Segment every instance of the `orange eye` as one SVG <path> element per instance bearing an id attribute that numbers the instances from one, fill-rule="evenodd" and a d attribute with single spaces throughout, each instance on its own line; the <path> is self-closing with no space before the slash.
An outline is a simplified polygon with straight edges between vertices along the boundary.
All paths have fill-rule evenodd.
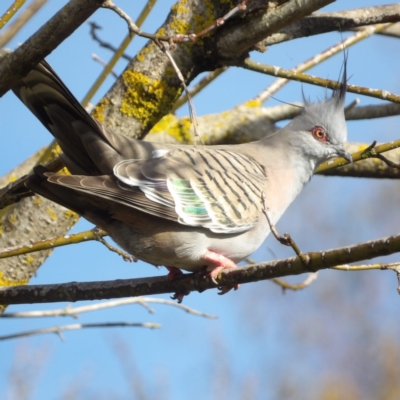
<path id="1" fill-rule="evenodd" d="M 311 132 L 313 136 L 316 140 L 323 141 L 327 141 L 327 135 L 323 128 L 319 126 L 313 128 Z"/>

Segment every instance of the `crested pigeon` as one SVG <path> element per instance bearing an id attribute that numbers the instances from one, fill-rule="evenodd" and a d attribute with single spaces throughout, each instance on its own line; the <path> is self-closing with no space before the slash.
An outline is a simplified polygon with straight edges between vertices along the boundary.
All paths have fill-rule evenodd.
<path id="1" fill-rule="evenodd" d="M 214 281 L 221 269 L 232 268 L 258 248 L 270 232 L 270 227 L 264 212 L 267 205 L 271 223 L 275 224 L 312 176 L 318 166 L 329 158 L 341 156 L 351 162 L 351 157 L 344 149 L 347 133 L 344 115 L 344 105 L 346 90 L 346 64 L 340 86 L 331 96 L 316 104 L 306 102 L 301 114 L 293 119 L 287 126 L 256 142 L 234 145 L 195 146 L 152 143 L 128 138 L 117 134 L 101 124 L 88 114 L 49 65 L 43 60 L 11 89 L 57 140 L 63 152 L 62 159 L 72 175 L 61 175 L 49 172 L 43 167 L 37 167 L 26 184 L 29 189 L 76 212 L 105 231 L 124 249 L 132 255 L 150 264 L 167 266 L 170 278 L 182 270 L 194 272 L 207 270 Z"/>

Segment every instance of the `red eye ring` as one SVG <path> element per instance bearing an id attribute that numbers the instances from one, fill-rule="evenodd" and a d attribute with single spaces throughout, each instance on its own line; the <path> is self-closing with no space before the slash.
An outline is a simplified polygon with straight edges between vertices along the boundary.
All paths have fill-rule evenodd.
<path id="1" fill-rule="evenodd" d="M 311 132 L 313 136 L 316 140 L 326 142 L 327 140 L 327 135 L 324 129 L 320 126 L 315 126 L 311 131 Z"/>

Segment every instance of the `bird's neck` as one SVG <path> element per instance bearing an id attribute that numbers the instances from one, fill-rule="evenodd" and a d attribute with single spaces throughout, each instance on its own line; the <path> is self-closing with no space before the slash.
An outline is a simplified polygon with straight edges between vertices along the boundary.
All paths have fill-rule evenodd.
<path id="1" fill-rule="evenodd" d="M 268 143 L 268 154 L 271 155 L 271 160 L 266 163 L 266 174 L 268 182 L 266 186 L 266 197 L 267 205 L 270 211 L 273 223 L 276 223 L 286 209 L 297 196 L 312 177 L 315 169 L 315 161 L 306 158 L 300 153 L 296 151 L 286 143 L 283 137 L 278 140 L 278 138 L 273 140 Z"/>

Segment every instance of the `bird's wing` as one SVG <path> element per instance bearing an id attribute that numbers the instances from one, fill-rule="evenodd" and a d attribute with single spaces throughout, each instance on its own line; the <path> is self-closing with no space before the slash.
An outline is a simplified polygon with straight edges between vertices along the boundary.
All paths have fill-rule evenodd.
<path id="1" fill-rule="evenodd" d="M 152 158 L 144 160 L 126 160 L 117 164 L 114 169 L 115 176 L 106 178 L 101 176 L 87 177 L 50 175 L 48 181 L 127 205 L 146 213 L 162 218 L 177 221 L 182 224 L 190 226 L 200 226 L 215 232 L 225 234 L 243 232 L 251 229 L 262 214 L 262 193 L 266 180 L 263 168 L 249 157 L 232 151 L 201 148 L 186 148 L 182 147 L 171 150 L 155 151 Z"/>
<path id="2" fill-rule="evenodd" d="M 159 151 L 153 153 L 153 158 L 144 161 L 130 160 L 123 161 L 116 165 L 114 169 L 115 176 L 127 185 L 137 187 L 153 202 L 162 204 L 166 207 L 174 207 L 180 223 L 191 226 L 201 226 L 220 233 L 234 233 L 249 230 L 259 217 L 262 210 L 261 193 L 265 184 L 265 176 L 263 168 L 253 160 L 248 157 L 232 151 L 192 147 L 188 148 L 182 147 L 173 150 Z"/>

